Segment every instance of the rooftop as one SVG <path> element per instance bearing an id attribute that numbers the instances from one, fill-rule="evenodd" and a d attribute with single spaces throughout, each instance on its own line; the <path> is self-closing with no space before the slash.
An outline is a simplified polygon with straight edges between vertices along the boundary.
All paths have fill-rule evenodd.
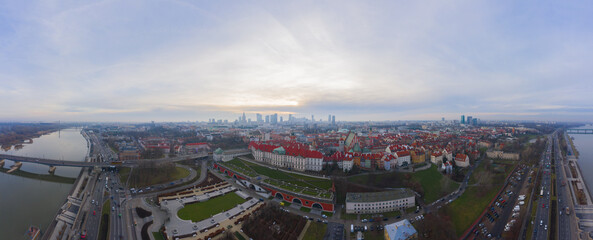
<path id="1" fill-rule="evenodd" d="M 391 224 L 385 225 L 385 231 L 389 237 L 390 240 L 408 239 L 411 236 L 417 233 L 415 229 L 407 219 Z"/>
<path id="2" fill-rule="evenodd" d="M 380 192 L 357 193 L 355 192 L 348 192 L 346 196 L 346 202 L 378 202 L 411 197 L 415 196 L 414 192 L 407 188 L 401 188 L 393 190 Z"/>

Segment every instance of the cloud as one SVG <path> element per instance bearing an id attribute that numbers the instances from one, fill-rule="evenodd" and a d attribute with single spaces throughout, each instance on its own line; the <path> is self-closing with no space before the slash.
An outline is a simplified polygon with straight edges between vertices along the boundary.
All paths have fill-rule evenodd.
<path id="1" fill-rule="evenodd" d="M 586 64 L 592 60 L 593 41 L 588 19 L 592 6 L 573 6 L 569 4 L 540 3 L 526 11 L 523 3 L 505 2 L 361 2 L 353 1 L 293 2 L 289 3 L 269 1 L 218 3 L 183 1 L 147 1 L 54 2 L 48 1 L 25 6 L 17 3 L 6 6 L 0 14 L 0 101 L 9 102 L 0 115 L 0 119 L 55 119 L 65 117 L 75 120 L 177 120 L 204 120 L 214 116 L 232 119 L 240 112 L 288 112 L 305 116 L 335 114 L 346 120 L 369 120 L 438 118 L 445 115 L 449 118 L 468 112 L 484 113 L 484 117 L 508 117 L 534 116 L 567 118 L 565 114 L 590 112 L 592 69 Z M 574 120 L 584 116 L 574 114 Z"/>

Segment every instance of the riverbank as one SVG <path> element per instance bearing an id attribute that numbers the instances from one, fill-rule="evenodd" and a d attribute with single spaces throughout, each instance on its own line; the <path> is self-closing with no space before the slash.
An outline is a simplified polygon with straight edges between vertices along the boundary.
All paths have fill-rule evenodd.
<path id="1" fill-rule="evenodd" d="M 565 133 L 564 136 L 568 141 L 570 145 L 567 153 L 566 160 L 568 169 L 564 169 L 566 174 L 568 183 L 571 190 L 573 200 L 575 205 L 592 205 L 593 203 L 588 184 L 584 179 L 580 164 L 579 164 L 577 155 L 575 153 L 576 147 L 573 142 L 570 136 Z"/>
<path id="2" fill-rule="evenodd" d="M 73 184 L 76 180 L 76 178 L 65 177 L 56 175 L 44 174 L 40 174 L 28 172 L 20 170 L 17 170 L 9 174 L 13 175 L 27 178 L 45 181 L 59 183 L 69 184 Z M 5 173 L 6 173 L 11 169 L 1 168 L 0 168 L 0 172 Z"/>
<path id="3" fill-rule="evenodd" d="M 68 195 L 64 201 L 62 207 L 58 209 L 51 223 L 43 235 L 41 239 L 45 240 L 54 239 L 60 239 L 65 236 L 73 236 L 78 233 L 73 231 L 73 226 L 76 226 L 76 223 L 80 221 L 80 210 L 81 204 L 86 198 L 86 194 L 83 193 L 84 187 L 82 186 L 88 184 L 89 175 L 89 171 L 84 171 L 88 168 L 81 168 L 78 176 L 75 180 Z M 90 141 L 89 136 L 82 131 L 81 134 L 87 142 L 87 155 L 84 160 L 88 162 L 91 158 L 89 156 L 90 152 L 88 149 L 88 145 Z M 73 208 L 70 207 L 74 205 L 77 206 L 76 213 L 72 212 Z M 64 216 L 69 216 L 75 215 L 74 221 Z M 86 181 L 80 181 L 84 179 Z"/>

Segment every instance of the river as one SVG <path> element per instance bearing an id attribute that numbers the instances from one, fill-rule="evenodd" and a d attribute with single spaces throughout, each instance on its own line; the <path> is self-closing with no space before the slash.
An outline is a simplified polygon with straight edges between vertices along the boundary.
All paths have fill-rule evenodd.
<path id="1" fill-rule="evenodd" d="M 38 226 L 44 232 L 65 200 L 71 189 L 72 184 L 50 182 L 16 176 L 0 172 L 0 239 L 27 239 L 24 235 L 29 225 Z M 67 129 L 38 137 L 34 139 L 32 144 L 26 144 L 20 149 L 11 149 L 7 151 L 0 150 L 3 153 L 24 156 L 39 157 L 77 161 L 84 161 L 88 151 L 87 142 L 80 133 L 80 129 Z M 41 174 L 48 174 L 49 166 L 29 163 L 23 163 L 21 170 Z M 80 167 L 57 167 L 55 174 L 68 177 L 76 178 L 80 171 Z M 10 168 L 15 162 L 6 160 L 4 168 Z"/>
<path id="2" fill-rule="evenodd" d="M 587 174 L 593 167 L 593 134 L 569 134 L 570 137 L 574 138 L 573 142 L 579 154 L 578 162 L 581 172 L 585 174 L 582 176 L 587 186 L 590 193 L 593 193 L 593 174 Z M 578 127 L 581 129 L 592 129 L 593 126 L 588 125 L 586 126 Z"/>

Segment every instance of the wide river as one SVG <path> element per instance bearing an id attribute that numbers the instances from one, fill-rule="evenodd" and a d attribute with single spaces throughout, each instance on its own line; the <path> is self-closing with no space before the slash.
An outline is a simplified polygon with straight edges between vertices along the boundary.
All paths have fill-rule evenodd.
<path id="1" fill-rule="evenodd" d="M 29 225 L 36 225 L 45 232 L 58 210 L 64 202 L 73 184 L 56 183 L 22 177 L 0 172 L 0 239 L 26 239 L 25 233 Z M 0 150 L 1 153 L 25 156 L 78 161 L 84 161 L 88 151 L 87 142 L 81 134 L 79 129 L 67 129 L 38 137 L 34 139 L 32 144 L 25 144 L 22 149 Z M 49 166 L 29 163 L 23 163 L 21 170 L 41 174 L 48 174 Z M 55 174 L 68 177 L 76 178 L 81 170 L 77 167 L 57 167 Z M 15 163 L 7 160 L 3 168 L 9 168 Z"/>
<path id="2" fill-rule="evenodd" d="M 583 178 L 586 183 L 588 189 L 590 193 L 593 193 L 593 174 L 586 174 L 593 169 L 593 134 L 569 134 L 570 137 L 574 138 L 573 142 L 579 154 L 578 162 L 580 169 L 583 174 Z M 593 126 L 587 125 L 579 128 L 583 129 L 593 129 Z"/>

